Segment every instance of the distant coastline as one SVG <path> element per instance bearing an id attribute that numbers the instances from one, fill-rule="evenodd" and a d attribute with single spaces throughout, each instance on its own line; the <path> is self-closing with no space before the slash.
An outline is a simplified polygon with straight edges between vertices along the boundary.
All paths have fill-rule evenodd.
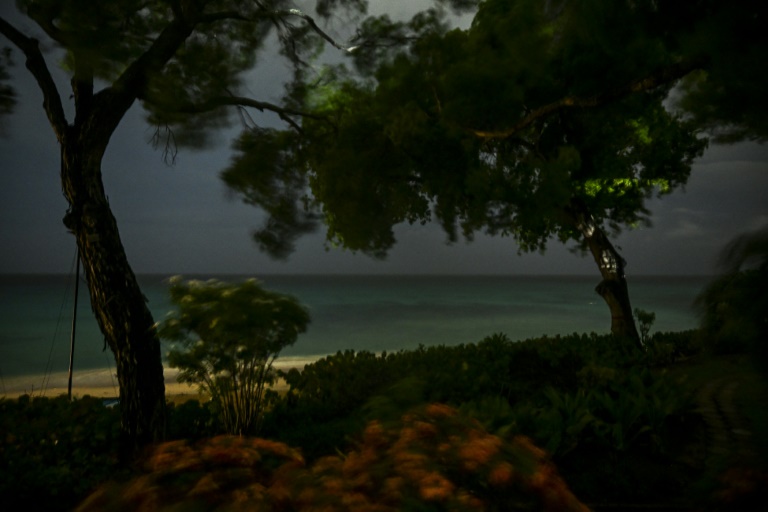
<path id="1" fill-rule="evenodd" d="M 344 350 L 378 352 L 416 349 L 420 345 L 452 345 L 474 343 L 500 332 L 513 341 L 550 335 L 597 332 L 606 333 L 610 326 L 608 309 L 593 289 L 599 280 L 596 276 L 468 275 L 327 275 L 270 274 L 256 277 L 265 282 L 267 288 L 295 296 L 309 308 L 312 319 L 308 331 L 300 336 L 296 344 L 284 350 L 279 360 L 303 363 Z M 40 389 L 43 375 L 59 375 L 66 372 L 68 365 L 74 277 L 61 274 L 5 275 L 0 277 L 0 392 Z M 690 329 L 698 324 L 698 319 L 690 304 L 711 278 L 703 276 L 637 276 L 629 279 L 633 306 L 657 314 L 652 332 Z M 101 370 L 107 377 L 114 362 L 90 310 L 87 291 L 81 286 L 78 312 L 75 374 Z M 172 307 L 168 299 L 166 275 L 146 274 L 137 277 L 154 318 L 160 322 Z M 191 279 L 240 279 L 250 276 L 230 275 L 186 275 Z M 108 379 L 101 378 L 101 385 L 108 385 Z"/>

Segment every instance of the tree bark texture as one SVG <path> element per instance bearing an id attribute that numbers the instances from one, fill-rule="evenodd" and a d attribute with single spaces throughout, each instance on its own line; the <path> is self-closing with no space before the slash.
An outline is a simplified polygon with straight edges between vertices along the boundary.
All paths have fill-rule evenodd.
<path id="1" fill-rule="evenodd" d="M 595 289 L 607 304 L 611 313 L 611 334 L 631 339 L 642 350 L 642 344 L 634 320 L 624 267 L 626 263 L 603 230 L 588 213 L 581 211 L 572 212 L 573 220 L 584 238 L 586 244 L 601 274 L 602 280 Z"/>
<path id="2" fill-rule="evenodd" d="M 140 447 L 163 439 L 165 432 L 165 391 L 159 339 L 154 329 L 154 321 L 125 254 L 116 223 L 103 188 L 100 165 L 103 151 L 98 143 L 91 143 L 83 131 L 70 126 L 62 143 L 61 160 L 61 176 L 64 194 L 70 205 L 63 222 L 75 235 L 88 285 L 93 312 L 108 345 L 114 354 L 120 391 L 123 458 L 130 458 Z"/>

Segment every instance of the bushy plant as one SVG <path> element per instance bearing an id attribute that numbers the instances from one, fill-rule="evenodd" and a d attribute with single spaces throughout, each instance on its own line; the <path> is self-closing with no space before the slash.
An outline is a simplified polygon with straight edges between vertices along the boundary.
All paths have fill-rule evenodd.
<path id="1" fill-rule="evenodd" d="M 26 510 L 69 510 L 98 484 L 118 473 L 117 451 L 119 438 L 120 418 L 118 408 L 105 408 L 101 399 L 86 397 L 70 401 L 65 394 L 57 398 L 31 397 L 25 395 L 16 400 L 0 399 L 0 497 L 0 508 L 12 511 L 11 504 L 23 504 Z"/>
<path id="2" fill-rule="evenodd" d="M 525 347 L 536 352 L 541 359 L 548 361 L 550 365 L 577 372 L 585 365 L 595 365 L 616 368 L 625 368 L 637 364 L 642 358 L 642 353 L 630 339 L 608 334 L 601 335 L 593 332 L 584 334 L 575 333 L 568 335 L 530 339 L 513 344 L 512 350 L 516 351 Z M 568 366 L 562 363 L 569 362 Z"/>
<path id="3" fill-rule="evenodd" d="M 371 398 L 382 394 L 406 376 L 421 383 L 420 393 L 424 401 L 460 404 L 478 396 L 497 395 L 509 397 L 512 388 L 508 373 L 509 363 L 509 348 L 514 345 L 503 336 L 495 335 L 478 343 L 450 347 L 434 346 L 377 355 L 366 351 L 345 351 L 321 359 L 305 367 L 301 372 L 294 370 L 283 374 L 289 386 L 288 392 L 275 403 L 265 418 L 263 433 L 302 446 L 307 454 L 312 456 L 333 453 L 348 435 L 361 428 L 365 415 L 361 409 Z M 318 429 L 322 430 L 323 437 L 314 434 Z"/>
<path id="4" fill-rule="evenodd" d="M 544 511 L 584 511 L 588 510 L 570 491 L 544 453 L 524 437 L 505 439 L 488 433 L 478 423 L 459 414 L 455 409 L 438 403 L 414 408 L 393 422 L 370 421 L 351 449 L 307 464 L 298 452 L 284 444 L 253 438 L 224 436 L 191 444 L 185 441 L 167 443 L 156 448 L 147 460 L 143 474 L 128 483 L 106 485 L 89 498 L 78 510 L 133 510 L 147 508 L 154 510 L 283 510 L 370 511 L 391 512 L 409 510 L 501 511 L 533 506 Z"/>
<path id="5" fill-rule="evenodd" d="M 768 337 L 768 264 L 761 268 L 747 270 L 726 274 L 713 281 L 697 299 L 696 303 L 701 313 L 701 327 L 709 345 L 718 353 L 753 351 L 768 355 L 764 342 Z"/>
<path id="6" fill-rule="evenodd" d="M 185 439 L 164 443 L 154 448 L 143 462 L 140 475 L 127 483 L 111 482 L 103 485 L 78 507 L 77 511 L 134 511 L 138 510 L 167 511 L 190 510 L 194 511 L 285 510 L 278 507 L 284 497 L 269 491 L 276 470 L 285 466 L 304 466 L 304 460 L 297 451 L 283 444 L 263 439 L 226 435 L 191 443 Z"/>
<path id="7" fill-rule="evenodd" d="M 645 344 L 645 361 L 648 366 L 657 367 L 663 367 L 671 365 L 685 358 L 696 354 L 701 351 L 700 335 L 698 331 L 688 330 L 690 331 L 666 333 L 656 333 L 647 340 Z"/>
<path id="8" fill-rule="evenodd" d="M 529 399 L 510 403 L 499 397 L 481 397 L 461 405 L 459 409 L 462 413 L 479 421 L 490 431 L 503 436 L 528 435 L 540 446 L 546 449 L 576 491 L 593 500 L 620 499 L 653 500 L 661 492 L 670 492 L 663 476 L 672 462 L 672 453 L 680 448 L 672 443 L 680 422 L 690 413 L 691 397 L 679 382 L 663 374 L 644 367 L 614 368 L 590 364 L 583 367 L 577 374 L 578 385 L 574 390 L 549 386 L 538 392 L 532 392 Z"/>
<path id="9" fill-rule="evenodd" d="M 263 411 L 266 386 L 274 382 L 277 377 L 272 365 L 282 349 L 294 343 L 299 333 L 304 332 L 309 322 L 309 314 L 294 297 L 267 291 L 254 279 L 237 284 L 215 281 L 183 281 L 177 277 L 171 279 L 169 291 L 171 299 L 178 309 L 169 313 L 157 330 L 161 337 L 174 342 L 167 355 L 168 365 L 180 369 L 179 381 L 198 385 L 201 392 L 210 395 L 226 431 L 235 434 L 251 433 L 256 430 Z"/>
<path id="10" fill-rule="evenodd" d="M 663 375 L 657 375 L 645 368 L 636 368 L 622 372 L 592 367 L 589 372 L 582 372 L 586 384 L 574 393 L 559 392 L 551 388 L 545 393 L 549 403 L 539 409 L 537 413 L 535 435 L 554 455 L 563 456 L 576 447 L 577 443 L 600 445 L 615 453 L 627 452 L 637 442 L 642 439 L 646 448 L 662 452 L 665 448 L 662 435 L 666 421 L 671 417 L 688 411 L 692 402 L 689 394 L 683 390 L 679 384 Z"/>
<path id="11" fill-rule="evenodd" d="M 646 311 L 639 308 L 634 308 L 634 315 L 639 325 L 641 341 L 644 347 L 647 344 L 650 338 L 649 334 L 656 317 L 655 313 Z"/>
<path id="12" fill-rule="evenodd" d="M 371 398 L 387 394 L 387 390 L 406 377 L 417 380 L 421 385 L 420 393 L 424 401 L 447 403 L 457 406 L 484 397 L 499 397 L 511 404 L 530 403 L 541 405 L 547 402 L 542 390 L 551 387 L 566 392 L 575 392 L 581 384 L 579 373 L 585 366 L 592 365 L 615 368 L 626 368 L 642 360 L 643 354 L 629 341 L 609 335 L 576 334 L 512 342 L 505 336 L 498 333 L 479 342 L 448 347 L 434 346 L 377 355 L 369 352 L 344 351 L 322 359 L 305 367 L 303 371 L 292 370 L 284 375 L 290 390 L 275 403 L 265 419 L 263 433 L 302 446 L 311 456 L 332 453 L 346 437 L 359 428 L 365 416 L 362 409 Z M 311 432 L 321 428 L 325 434 L 321 440 Z"/>
<path id="13" fill-rule="evenodd" d="M 464 416 L 479 422 L 487 431 L 503 437 L 526 434 L 547 450 L 569 478 L 574 478 L 580 492 L 588 493 L 593 499 L 604 496 L 644 498 L 642 492 L 658 489 L 656 478 L 670 462 L 671 436 L 689 410 L 690 396 L 679 384 L 656 370 L 649 370 L 651 349 L 640 351 L 625 339 L 591 333 L 551 337 L 512 342 L 500 335 L 472 344 L 450 347 L 432 347 L 381 355 L 348 352 L 330 356 L 301 372 L 290 372 L 291 389 L 267 416 L 268 434 L 302 448 L 311 459 L 337 452 L 371 418 L 385 424 L 419 403 L 446 402 L 458 408 Z M 683 333 L 654 333 L 648 347 L 663 343 L 674 350 L 675 357 L 695 351 L 695 331 Z M 623 460 L 639 461 L 636 468 L 619 467 Z M 632 483 L 635 476 L 647 487 Z M 338 382 L 351 382 L 351 386 L 343 387 Z"/>
<path id="14" fill-rule="evenodd" d="M 729 352 L 750 351 L 758 355 L 764 365 L 768 368 L 768 285 L 768 227 L 761 230 L 737 236 L 724 249 L 721 254 L 720 263 L 723 273 L 711 283 L 707 287 L 697 298 L 695 303 L 701 313 L 701 329 L 709 344 L 718 352 Z"/>
<path id="15" fill-rule="evenodd" d="M 167 439 L 184 439 L 193 440 L 205 437 L 212 437 L 218 434 L 222 433 L 210 401 L 202 404 L 197 400 L 188 400 L 180 404 L 168 403 Z"/>

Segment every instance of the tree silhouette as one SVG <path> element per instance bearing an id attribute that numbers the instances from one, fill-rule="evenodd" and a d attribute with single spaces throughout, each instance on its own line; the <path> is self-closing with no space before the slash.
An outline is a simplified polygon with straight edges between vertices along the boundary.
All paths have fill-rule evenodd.
<path id="1" fill-rule="evenodd" d="M 230 0 L 121 0 L 106 2 L 75 0 L 19 0 L 18 9 L 41 30 L 41 34 L 26 34 L 0 16 L 0 34 L 24 56 L 26 66 L 43 93 L 43 107 L 61 149 L 61 183 L 69 207 L 63 222 L 75 236 L 88 283 L 93 312 L 116 361 L 126 456 L 132 455 L 139 446 L 163 438 L 165 423 L 165 396 L 159 342 L 152 317 L 129 264 L 102 183 L 101 162 L 112 134 L 130 107 L 138 101 L 146 111 L 148 122 L 157 126 L 160 144 L 201 146 L 210 133 L 238 118 L 232 114 L 237 108 L 273 112 L 289 125 L 298 126 L 299 109 L 288 95 L 281 106 L 245 96 L 246 72 L 256 69 L 272 34 L 277 35 L 279 53 L 294 67 L 296 77 L 304 76 L 303 55 L 317 51 L 329 39 L 312 17 L 283 0 L 242 1 Z M 62 85 L 55 82 L 50 72 L 50 61 L 62 55 L 46 52 L 50 47 L 64 51 L 63 66 L 70 76 L 71 97 L 74 102 L 74 119 L 67 118 L 62 100 Z M 342 8 L 358 11 L 365 7 L 361 0 L 318 0 L 315 9 L 321 19 Z M 3 107 L 9 106 L 7 89 L 2 89 Z"/>
<path id="2" fill-rule="evenodd" d="M 223 175 L 226 182 L 253 203 L 263 204 L 263 183 L 253 176 L 254 163 L 269 155 L 278 168 L 303 169 L 305 181 L 281 195 L 287 204 L 295 199 L 305 182 L 311 187 L 315 207 L 327 228 L 328 241 L 381 258 L 395 242 L 392 226 L 402 222 L 428 222 L 437 218 L 451 241 L 480 232 L 513 237 L 521 251 L 543 251 L 551 239 L 575 243 L 576 249 L 591 253 L 603 279 L 596 289 L 610 307 L 612 332 L 639 341 L 625 280 L 625 262 L 609 238 L 624 228 L 649 222 L 645 201 L 654 194 L 667 194 L 687 181 L 692 160 L 702 152 L 707 142 L 698 133 L 700 126 L 666 110 L 664 101 L 675 82 L 706 64 L 702 54 L 674 52 L 665 11 L 648 2 L 553 2 L 489 0 L 480 4 L 468 30 L 450 30 L 440 10 L 424 11 L 408 22 L 392 22 L 386 16 L 368 19 L 362 26 L 353 56 L 357 74 L 336 70 L 335 86 L 313 91 L 307 107 L 333 123 L 304 118 L 302 138 L 273 133 L 269 139 L 245 133 L 236 145 L 241 155 Z M 277 253 L 284 253 L 293 223 L 276 209 L 258 239 Z M 269 246 L 278 239 L 281 247 Z"/>

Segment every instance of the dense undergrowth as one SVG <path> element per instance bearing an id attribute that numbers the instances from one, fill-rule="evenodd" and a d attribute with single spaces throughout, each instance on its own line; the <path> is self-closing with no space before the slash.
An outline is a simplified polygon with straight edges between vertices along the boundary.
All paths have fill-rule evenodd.
<path id="1" fill-rule="evenodd" d="M 609 336 L 577 335 L 512 342 L 497 334 L 478 343 L 451 347 L 439 346 L 379 355 L 348 351 L 325 358 L 299 372 L 294 370 L 285 375 L 291 389 L 273 403 L 271 413 L 265 419 L 262 435 L 301 447 L 309 458 L 336 452 L 370 420 L 399 417 L 417 404 L 438 402 L 453 405 L 468 417 L 475 418 L 489 431 L 502 436 L 526 435 L 548 452 L 578 496 L 589 501 L 666 501 L 679 491 L 679 481 L 672 490 L 665 479 L 678 446 L 680 431 L 690 419 L 691 398 L 685 386 L 664 374 L 664 366 L 698 351 L 694 332 L 658 334 L 649 340 L 647 352 L 637 351 L 631 343 Z"/>
<path id="2" fill-rule="evenodd" d="M 466 427 L 461 436 L 446 440 L 449 452 L 462 453 L 473 436 L 487 436 L 508 451 L 526 438 L 549 454 L 536 463 L 555 468 L 578 498 L 587 503 L 671 503 L 681 498 L 683 489 L 695 482 L 700 468 L 682 455 L 692 430 L 701 426 L 696 421 L 688 388 L 668 375 L 665 367 L 699 352 L 696 332 L 659 333 L 648 339 L 644 353 L 623 340 L 594 334 L 565 336 L 513 342 L 498 334 L 477 343 L 451 347 L 440 346 L 383 354 L 347 351 L 321 359 L 300 372 L 293 370 L 283 375 L 289 386 L 287 393 L 269 395 L 270 407 L 259 435 L 301 454 L 303 468 L 291 485 L 321 492 L 326 480 L 312 480 L 313 471 L 325 460 L 334 479 L 343 473 L 344 462 L 364 451 L 372 425 L 380 425 L 389 444 L 371 448 L 384 451 L 380 462 L 369 466 L 371 480 L 383 485 L 387 478 L 400 478 L 395 443 L 407 426 L 402 422 L 434 403 L 446 404 Z M 144 482 L 153 479 L 151 466 L 120 471 L 116 461 L 119 412 L 102 406 L 100 400 L 85 398 L 69 403 L 66 399 L 25 398 L 0 401 L 0 500 L 44 505 L 49 510 L 69 510 L 102 482 L 140 474 Z M 500 487 L 495 487 L 492 467 L 484 466 L 483 472 L 470 475 L 457 458 L 444 460 L 444 467 L 423 469 L 451 490 L 451 500 L 478 498 L 487 510 L 503 510 Z M 192 448 L 222 432 L 208 405 L 192 401 L 170 407 L 169 438 Z M 433 436 L 407 453 L 425 454 L 437 449 L 443 430 L 457 428 L 435 423 Z M 248 481 L 245 471 L 232 489 L 266 485 L 264 472 Z M 399 498 L 414 503 L 430 492 L 411 486 Z M 341 495 L 375 500 L 377 495 L 347 485 Z M 449 505 L 439 499 L 423 510 L 441 510 Z M 523 477 L 515 488 L 531 491 Z M 111 496 L 121 496 L 118 486 Z"/>

